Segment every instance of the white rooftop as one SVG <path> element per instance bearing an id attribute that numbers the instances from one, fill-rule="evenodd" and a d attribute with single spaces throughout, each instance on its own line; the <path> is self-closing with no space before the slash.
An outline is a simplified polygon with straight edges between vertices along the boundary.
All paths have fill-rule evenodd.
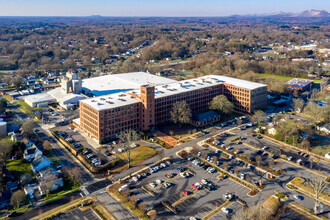
<path id="1" fill-rule="evenodd" d="M 79 102 L 80 100 L 85 99 L 86 99 L 86 96 L 78 94 L 68 93 L 63 92 L 61 88 L 62 87 L 59 87 L 49 91 L 48 94 L 52 97 L 56 99 L 58 103 L 65 105 L 70 104 L 74 104 Z"/>
<path id="2" fill-rule="evenodd" d="M 99 111 L 118 107 L 132 104 L 137 103 L 140 101 L 127 93 L 122 92 L 114 94 L 106 95 L 99 97 L 98 97 L 82 100 L 80 101 L 87 104 L 93 108 Z"/>
<path id="3" fill-rule="evenodd" d="M 139 89 L 141 85 L 150 84 L 155 86 L 160 85 L 177 82 L 174 80 L 163 77 L 153 75 L 148 73 L 142 72 L 134 72 L 132 73 L 116 74 L 110 75 L 106 75 L 98 77 L 90 78 L 82 80 L 82 86 L 84 91 L 89 91 L 96 96 L 100 96 L 105 95 L 128 91 L 132 90 Z"/>
<path id="4" fill-rule="evenodd" d="M 29 101 L 31 103 L 36 103 L 50 101 L 56 100 L 48 94 L 46 93 L 38 93 L 40 94 L 29 95 L 24 98 L 24 99 Z"/>
<path id="5" fill-rule="evenodd" d="M 163 84 L 155 86 L 155 99 L 160 98 L 177 94 L 195 90 L 212 86 L 220 84 L 225 83 L 238 87 L 246 89 L 251 90 L 259 88 L 266 87 L 267 85 L 234 78 L 216 75 L 208 75 L 201 77 L 187 80 L 179 81 L 171 80 L 175 82 L 173 83 Z M 133 93 L 140 97 L 140 87 L 139 87 L 133 91 L 127 90 L 124 92 L 120 92 L 115 94 L 111 94 L 103 96 L 82 100 L 82 102 L 88 104 L 93 108 L 97 110 L 104 110 L 114 108 L 131 104 L 137 103 L 140 101 L 129 94 L 129 93 Z"/>

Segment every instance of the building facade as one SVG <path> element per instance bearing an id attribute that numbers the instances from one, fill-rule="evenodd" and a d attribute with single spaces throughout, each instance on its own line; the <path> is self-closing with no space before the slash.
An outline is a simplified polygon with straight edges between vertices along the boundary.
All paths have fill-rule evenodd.
<path id="1" fill-rule="evenodd" d="M 224 95 L 234 104 L 234 111 L 244 113 L 251 113 L 255 110 L 267 107 L 267 85 L 221 76 L 212 76 L 212 75 L 160 86 L 146 85 L 142 85 L 139 90 L 118 93 L 80 101 L 80 119 L 79 121 L 81 129 L 86 132 L 89 136 L 95 138 L 100 141 L 106 141 L 128 129 L 141 130 L 146 130 L 156 125 L 164 123 L 170 120 L 170 112 L 175 102 L 184 101 L 188 104 L 193 112 L 203 112 L 209 110 L 209 104 L 215 96 Z"/>

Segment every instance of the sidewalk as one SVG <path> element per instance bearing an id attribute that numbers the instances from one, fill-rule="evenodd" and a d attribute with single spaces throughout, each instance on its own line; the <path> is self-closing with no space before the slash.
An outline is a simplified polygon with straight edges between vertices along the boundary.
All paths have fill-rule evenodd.
<path id="1" fill-rule="evenodd" d="M 97 196 L 97 198 L 106 208 L 107 209 L 118 219 L 133 220 L 137 219 L 136 218 L 132 216 L 130 212 L 129 212 L 120 205 L 121 201 L 117 201 L 109 195 L 107 194 L 109 193 L 105 192 Z"/>

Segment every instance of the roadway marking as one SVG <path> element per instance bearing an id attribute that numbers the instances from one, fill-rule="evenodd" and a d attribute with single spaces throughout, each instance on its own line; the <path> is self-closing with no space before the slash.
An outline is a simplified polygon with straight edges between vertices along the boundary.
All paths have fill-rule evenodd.
<path id="1" fill-rule="evenodd" d="M 174 207 L 182 202 L 187 199 L 192 197 L 196 195 L 199 190 L 195 190 L 192 194 L 187 195 L 184 197 L 173 203 L 172 206 Z"/>

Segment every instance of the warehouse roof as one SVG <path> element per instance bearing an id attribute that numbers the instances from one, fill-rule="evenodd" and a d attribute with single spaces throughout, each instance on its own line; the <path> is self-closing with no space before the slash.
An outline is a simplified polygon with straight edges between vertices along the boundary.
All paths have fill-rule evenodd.
<path id="1" fill-rule="evenodd" d="M 170 80 L 176 82 L 174 83 L 162 84 L 155 87 L 155 98 L 160 98 L 168 96 L 186 92 L 221 84 L 226 83 L 238 87 L 251 90 L 259 88 L 266 87 L 267 85 L 238 79 L 234 78 L 215 75 L 209 75 L 193 79 L 178 81 Z M 137 103 L 140 101 L 133 96 L 129 95 L 133 92 L 136 96 L 140 96 L 140 85 L 138 89 L 132 90 L 128 89 L 124 92 L 121 92 L 93 98 L 80 101 L 89 105 L 93 108 L 97 110 L 102 110 L 114 108 L 131 104 Z M 121 85 L 123 90 L 126 86 Z M 143 80 L 139 81 L 143 83 Z M 123 74 L 117 74 L 120 75 L 125 75 Z"/>
<path id="2" fill-rule="evenodd" d="M 50 101 L 55 101 L 55 99 L 48 94 L 46 93 L 38 93 L 40 94 L 30 95 L 25 97 L 24 99 L 29 102 L 32 103 L 38 103 Z"/>
<path id="3" fill-rule="evenodd" d="M 82 80 L 82 86 L 84 91 L 90 91 L 93 95 L 98 96 L 106 95 L 115 93 L 128 91 L 136 89 L 140 89 L 140 85 L 150 84 L 155 86 L 160 85 L 177 82 L 175 80 L 153 75 L 148 73 L 142 72 L 131 72 L 133 73 L 116 74 L 110 75 L 106 75 Z"/>

